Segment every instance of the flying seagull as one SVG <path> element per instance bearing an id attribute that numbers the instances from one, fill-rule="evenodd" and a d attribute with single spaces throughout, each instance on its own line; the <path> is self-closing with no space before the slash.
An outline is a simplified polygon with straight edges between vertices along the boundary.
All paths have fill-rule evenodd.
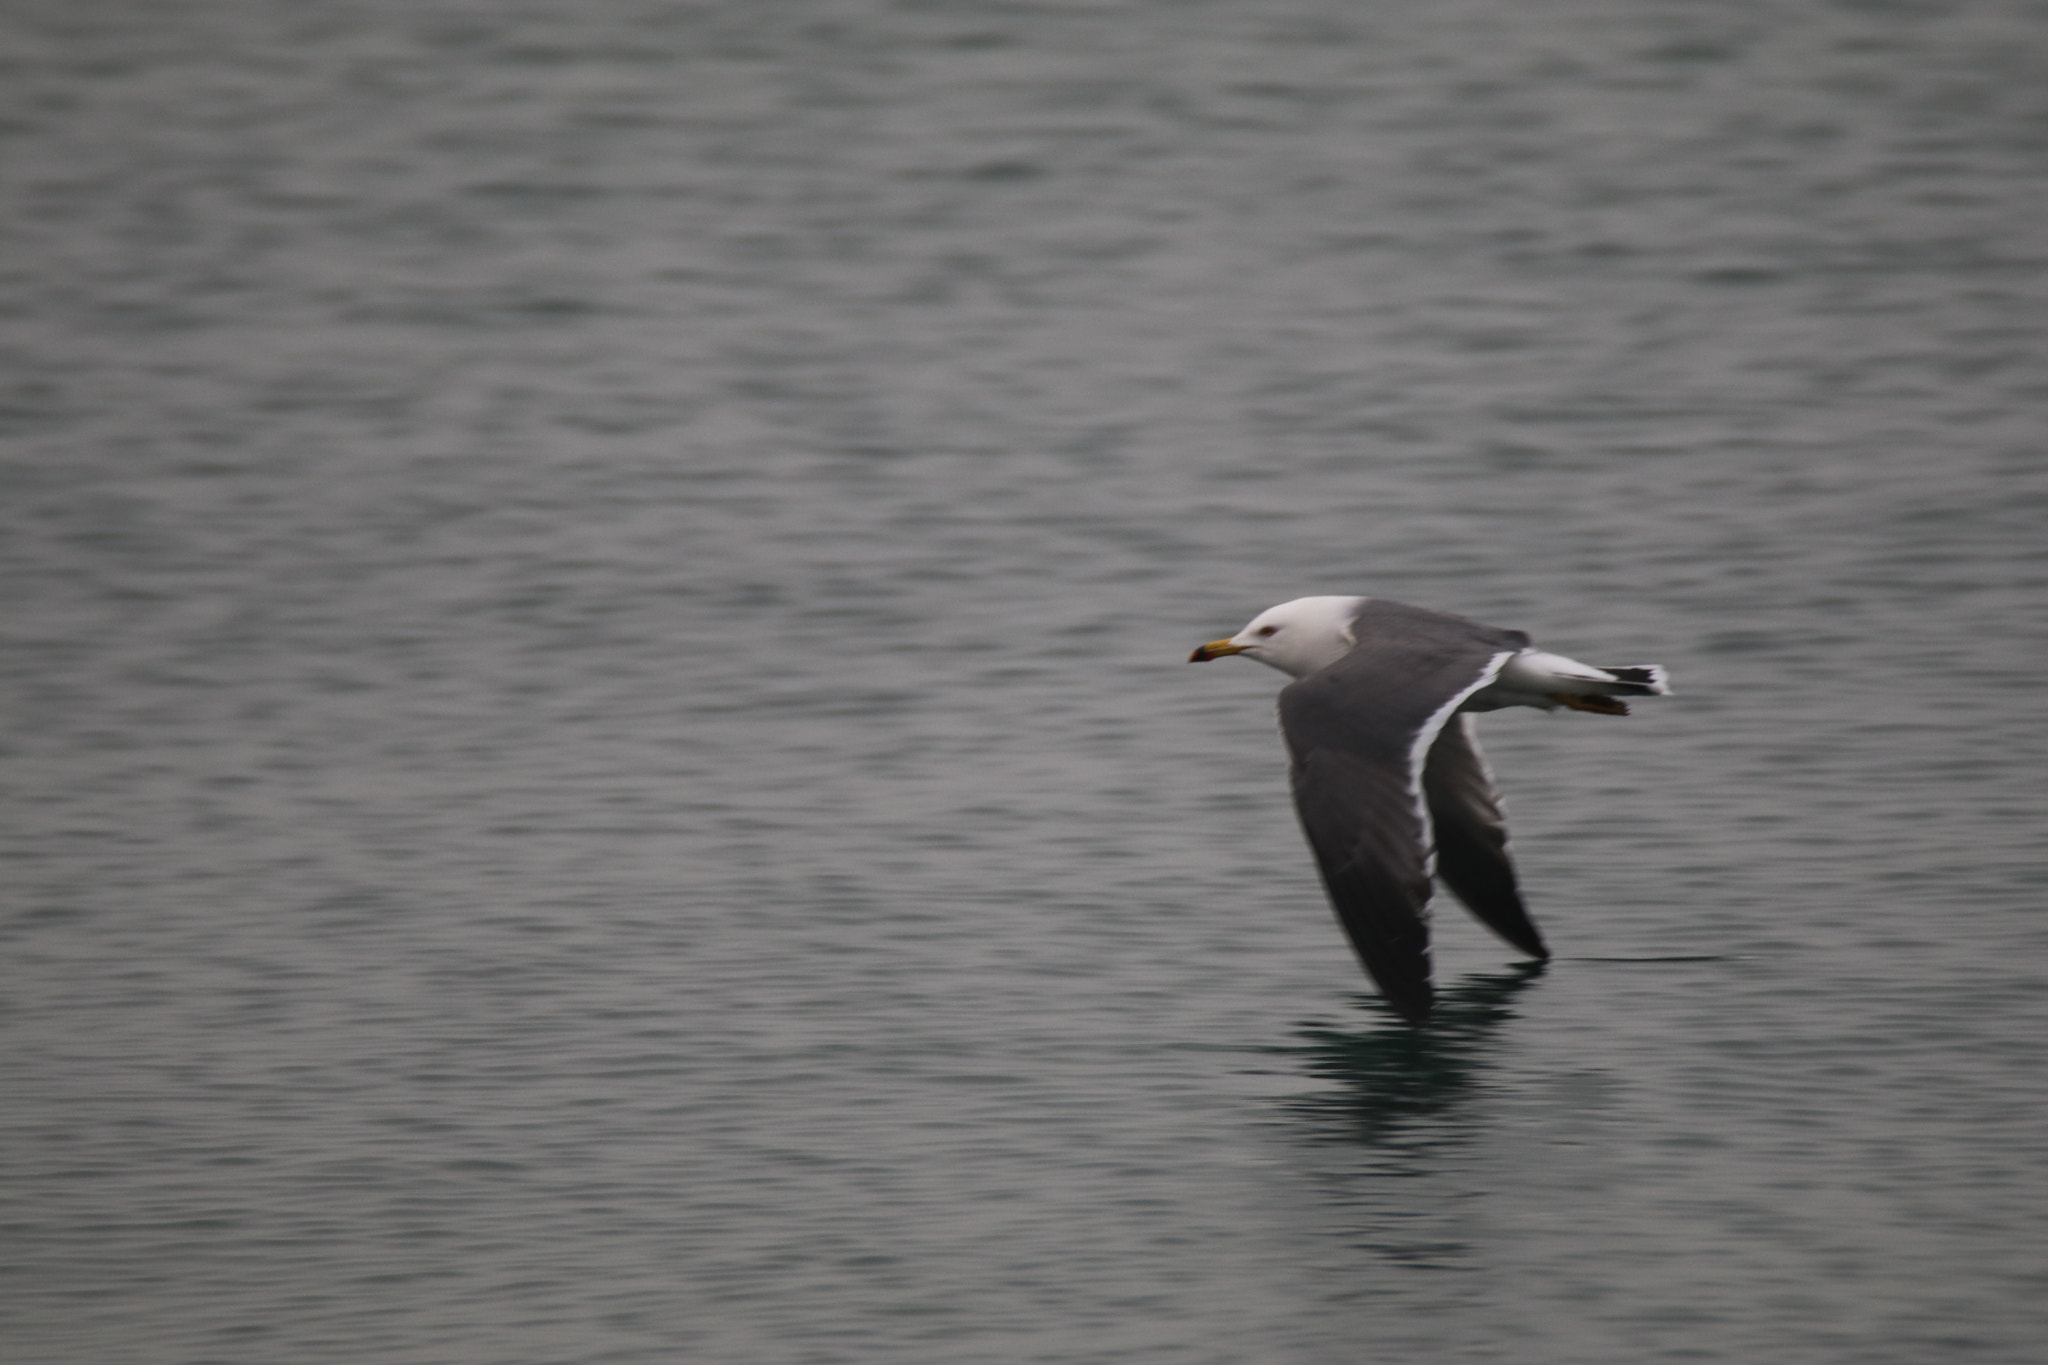
<path id="1" fill-rule="evenodd" d="M 1516 705 L 1626 716 L 1624 697 L 1667 694 L 1665 670 L 1652 664 L 1598 668 L 1533 648 L 1526 634 L 1423 608 L 1361 596 L 1312 596 L 1271 607 L 1234 636 L 1197 647 L 1190 663 L 1244 654 L 1295 678 L 1279 695 L 1279 719 L 1291 760 L 1291 783 L 1300 819 L 1334 909 L 1363 966 L 1392 1006 L 1412 1024 L 1426 1022 L 1433 1002 L 1426 910 L 1434 874 L 1487 926 L 1520 951 L 1540 960 L 1550 955 L 1519 894 L 1496 792 L 1473 731 L 1472 713 Z"/>

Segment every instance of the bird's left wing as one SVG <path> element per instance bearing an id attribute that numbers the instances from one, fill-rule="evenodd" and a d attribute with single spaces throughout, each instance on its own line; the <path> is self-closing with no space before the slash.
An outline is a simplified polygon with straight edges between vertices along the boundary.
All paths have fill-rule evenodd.
<path id="1" fill-rule="evenodd" d="M 1377 635 L 1361 616 L 1358 643 L 1345 657 L 1282 690 L 1279 703 L 1297 809 L 1334 909 L 1360 961 L 1394 1008 L 1414 1023 L 1428 1018 L 1432 1000 L 1427 911 L 1434 838 L 1424 785 L 1424 763 L 1442 728 L 1463 701 L 1494 678 L 1525 637 L 1443 617 L 1445 628 L 1417 636 L 1412 627 Z"/>

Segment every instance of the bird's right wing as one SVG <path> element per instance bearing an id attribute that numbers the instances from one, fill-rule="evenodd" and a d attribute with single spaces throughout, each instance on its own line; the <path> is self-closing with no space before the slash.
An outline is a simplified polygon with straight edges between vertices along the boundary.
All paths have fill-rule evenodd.
<path id="1" fill-rule="evenodd" d="M 1479 750 L 1469 712 L 1452 715 L 1433 743 L 1424 769 L 1423 786 L 1435 836 L 1437 874 L 1480 920 L 1507 942 L 1533 957 L 1544 960 L 1550 955 L 1520 896 L 1513 866 L 1506 852 L 1507 833 L 1492 779 Z"/>

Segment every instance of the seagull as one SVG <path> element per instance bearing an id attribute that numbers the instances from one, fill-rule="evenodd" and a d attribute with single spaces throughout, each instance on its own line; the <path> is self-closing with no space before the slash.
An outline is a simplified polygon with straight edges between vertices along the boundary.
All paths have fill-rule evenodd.
<path id="1" fill-rule="evenodd" d="M 1308 596 L 1260 612 L 1236 635 L 1199 646 L 1190 663 L 1243 654 L 1296 679 L 1279 693 L 1278 708 L 1298 814 L 1334 910 L 1362 965 L 1394 1010 L 1413 1025 L 1427 1022 L 1433 1003 L 1427 912 L 1433 876 L 1440 878 L 1488 928 L 1522 952 L 1540 961 L 1550 955 L 1520 896 L 1495 786 L 1475 738 L 1472 713 L 1519 706 L 1626 716 L 1624 697 L 1668 694 L 1666 674 L 1658 665 L 1595 667 L 1531 647 L 1529 635 L 1429 609 L 1363 596 Z"/>

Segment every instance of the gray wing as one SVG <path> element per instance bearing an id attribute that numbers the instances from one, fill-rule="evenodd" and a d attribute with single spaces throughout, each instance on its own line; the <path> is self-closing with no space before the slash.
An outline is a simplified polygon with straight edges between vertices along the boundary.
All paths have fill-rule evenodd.
<path id="1" fill-rule="evenodd" d="M 1280 719 L 1291 757 L 1291 777 L 1298 812 L 1334 910 L 1363 966 L 1395 1009 L 1412 1022 L 1426 1020 L 1433 1002 L 1426 909 L 1430 895 L 1431 839 L 1422 772 L 1425 755 L 1460 702 L 1492 679 L 1526 637 L 1411 608 L 1400 609 L 1426 619 L 1368 617 L 1371 608 L 1396 604 L 1367 603 L 1356 626 L 1358 644 L 1343 658 L 1281 691 Z"/>
<path id="2" fill-rule="evenodd" d="M 1470 713 L 1452 715 L 1431 747 L 1422 780 L 1435 838 L 1437 874 L 1482 922 L 1513 946 L 1537 959 L 1550 956 L 1520 897 L 1514 870 L 1506 851 L 1507 833 L 1491 778 L 1477 745 Z"/>

